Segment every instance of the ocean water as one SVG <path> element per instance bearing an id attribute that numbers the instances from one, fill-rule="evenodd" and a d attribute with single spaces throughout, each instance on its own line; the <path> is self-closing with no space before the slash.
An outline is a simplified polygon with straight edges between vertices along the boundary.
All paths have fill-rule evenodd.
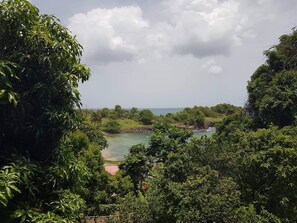
<path id="1" fill-rule="evenodd" d="M 103 150 L 102 153 L 104 158 L 108 160 L 120 161 L 124 160 L 125 156 L 129 153 L 129 148 L 134 145 L 137 144 L 142 143 L 146 145 L 150 144 L 149 143 L 150 137 L 152 134 L 151 132 L 147 132 L 145 133 L 123 133 L 112 135 L 110 135 L 106 137 L 108 141 L 109 145 L 109 147 L 108 148 Z M 192 133 L 194 133 L 193 137 L 200 137 L 204 135 L 209 136 L 210 136 L 216 131 L 213 129 L 209 130 L 196 130 Z"/>

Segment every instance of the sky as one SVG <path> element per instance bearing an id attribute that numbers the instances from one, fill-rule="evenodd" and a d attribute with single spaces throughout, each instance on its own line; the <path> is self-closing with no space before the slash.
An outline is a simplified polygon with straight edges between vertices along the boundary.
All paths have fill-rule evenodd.
<path id="1" fill-rule="evenodd" d="M 191 107 L 195 105 L 210 106 L 220 103 L 228 103 L 243 107 L 247 99 L 246 84 L 255 70 L 266 61 L 262 52 L 269 49 L 278 43 L 278 39 L 281 35 L 292 33 L 291 29 L 297 25 L 297 0 L 291 0 L 82 0 L 30 0 L 33 4 L 37 6 L 42 14 L 54 14 L 76 37 L 84 48 L 82 60 L 91 70 L 91 76 L 88 82 L 79 85 L 83 108 L 101 108 L 106 107 L 113 108 L 117 103 L 126 108 L 135 107 L 144 108 Z"/>

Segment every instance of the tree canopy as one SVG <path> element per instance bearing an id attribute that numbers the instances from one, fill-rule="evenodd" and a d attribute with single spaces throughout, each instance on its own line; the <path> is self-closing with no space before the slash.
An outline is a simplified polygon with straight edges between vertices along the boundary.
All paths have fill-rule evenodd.
<path id="1" fill-rule="evenodd" d="M 297 85 L 297 32 L 295 29 L 292 34 L 280 36 L 280 43 L 265 52 L 267 62 L 259 67 L 252 76 L 247 86 L 248 94 L 247 111 L 255 120 L 255 124 L 260 127 L 268 127 L 271 123 L 281 127 L 291 125 L 296 122 L 297 110 L 297 95 L 296 93 Z"/>
<path id="2" fill-rule="evenodd" d="M 81 111 L 74 109 L 80 106 L 78 82 L 87 80 L 89 76 L 89 69 L 80 63 L 82 48 L 68 30 L 59 24 L 58 20 L 52 16 L 39 14 L 38 9 L 26 0 L 3 0 L 0 4 L 0 200 L 0 222 L 45 223 L 78 223 L 87 215 L 118 215 L 112 222 L 123 223 L 136 223 L 248 222 L 279 223 L 297 222 L 297 139 L 296 135 L 297 95 L 297 31 L 281 37 L 279 44 L 265 52 L 267 59 L 265 64 L 260 66 L 252 76 L 248 86 L 248 97 L 247 106 L 243 109 L 227 104 L 221 104 L 216 106 L 187 108 L 175 115 L 171 114 L 161 117 L 154 117 L 150 110 L 124 109 L 118 104 L 114 110 L 105 108 L 99 111 Z M 102 126 L 111 132 L 119 132 L 121 127 L 117 121 L 130 117 L 146 124 L 154 124 L 154 131 L 147 146 L 140 144 L 131 147 L 130 152 L 119 166 L 121 170 L 114 176 L 110 176 L 104 169 L 104 160 L 100 151 L 108 146 L 101 130 Z M 216 125 L 216 133 L 211 137 L 194 138 L 192 132 L 180 128 L 176 123 L 201 127 L 217 118 L 224 121 Z M 108 118 L 106 127 L 100 122 Z"/>
<path id="3" fill-rule="evenodd" d="M 80 57 L 82 54 L 82 47 L 70 33 L 67 29 L 60 25 L 58 20 L 54 16 L 46 15 L 40 15 L 38 9 L 25 0 L 3 0 L 0 5 L 0 85 L 0 146 L 1 150 L 10 150 L 13 148 L 24 154 L 27 150 L 34 158 L 41 159 L 47 159 L 49 155 L 49 151 L 53 149 L 54 145 L 63 135 L 67 131 L 74 128 L 75 120 L 75 113 L 74 109 L 80 106 L 80 97 L 77 89 L 79 81 L 85 82 L 89 77 L 89 69 L 80 63 Z"/>
<path id="4" fill-rule="evenodd" d="M 143 109 L 145 110 L 141 110 L 139 113 L 139 119 L 143 124 L 148 125 L 152 124 L 153 117 L 154 117 L 152 112 L 148 109 Z"/>

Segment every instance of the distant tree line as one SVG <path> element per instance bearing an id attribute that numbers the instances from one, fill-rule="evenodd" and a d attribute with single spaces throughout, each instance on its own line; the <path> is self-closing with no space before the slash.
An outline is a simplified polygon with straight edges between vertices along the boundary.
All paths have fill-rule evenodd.
<path id="1" fill-rule="evenodd" d="M 90 77 L 89 69 L 80 62 L 82 47 L 59 22 L 54 16 L 40 15 L 38 9 L 26 0 L 3 0 L 0 4 L 0 199 L 0 221 L 6 223 L 15 222 L 30 223 L 78 223 L 87 215 L 117 215 L 113 222 L 146 223 L 241 222 L 297 222 L 297 135 L 297 112 L 296 108 L 297 100 L 297 31 L 293 30 L 292 34 L 282 36 L 278 45 L 265 52 L 267 61 L 256 70 L 248 84 L 248 100 L 244 109 L 225 104 L 221 104 L 210 108 L 204 107 L 187 108 L 180 113 L 150 118 L 153 114 L 133 108 L 128 111 L 117 105 L 114 110 L 104 109 L 95 112 L 79 110 L 80 96 L 77 89 L 79 81 L 85 81 Z M 128 117 L 154 126 L 154 131 L 148 146 L 136 145 L 131 147 L 130 152 L 119 166 L 121 170 L 113 177 L 104 170 L 104 161 L 100 151 L 108 146 L 103 134 L 101 123 L 106 116 L 109 122 L 119 120 L 123 117 Z M 203 118 L 224 118 L 216 126 L 216 133 L 211 137 L 194 138 L 192 132 L 178 128 L 172 122 L 201 126 Z"/>
<path id="2" fill-rule="evenodd" d="M 180 112 L 175 113 L 177 114 L 169 113 L 165 115 L 155 116 L 150 109 L 140 109 L 133 107 L 130 109 L 123 109 L 120 105 L 116 105 L 114 109 L 105 108 L 101 109 L 93 110 L 81 110 L 94 122 L 101 123 L 104 118 L 109 120 L 104 126 L 104 131 L 111 133 L 119 133 L 121 130 L 121 126 L 119 123 L 119 119 L 130 119 L 140 123 L 144 125 L 151 125 L 154 123 L 163 122 L 167 122 L 173 124 L 180 125 L 182 124 L 186 127 L 192 126 L 197 129 L 206 127 L 209 125 L 214 126 L 216 122 L 220 121 L 225 116 L 241 112 L 242 108 L 238 107 L 228 104 L 220 104 L 211 107 L 201 106 L 195 106 L 192 108 L 187 107 Z M 207 118 L 212 118 L 217 119 L 212 122 L 207 120 Z"/>

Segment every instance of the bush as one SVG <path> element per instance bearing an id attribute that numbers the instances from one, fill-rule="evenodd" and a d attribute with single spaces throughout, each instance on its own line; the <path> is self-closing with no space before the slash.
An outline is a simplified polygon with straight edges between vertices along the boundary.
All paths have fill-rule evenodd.
<path id="1" fill-rule="evenodd" d="M 154 117 L 153 113 L 149 110 L 147 109 L 142 110 L 139 114 L 139 119 L 143 124 L 147 125 L 151 125 L 152 123 L 152 121 Z"/>
<path id="2" fill-rule="evenodd" d="M 116 121 L 115 121 L 111 120 L 113 121 L 108 121 L 105 126 L 104 129 L 105 132 L 111 133 L 115 134 L 113 133 L 119 133 L 121 129 L 121 128 L 120 124 Z"/>

